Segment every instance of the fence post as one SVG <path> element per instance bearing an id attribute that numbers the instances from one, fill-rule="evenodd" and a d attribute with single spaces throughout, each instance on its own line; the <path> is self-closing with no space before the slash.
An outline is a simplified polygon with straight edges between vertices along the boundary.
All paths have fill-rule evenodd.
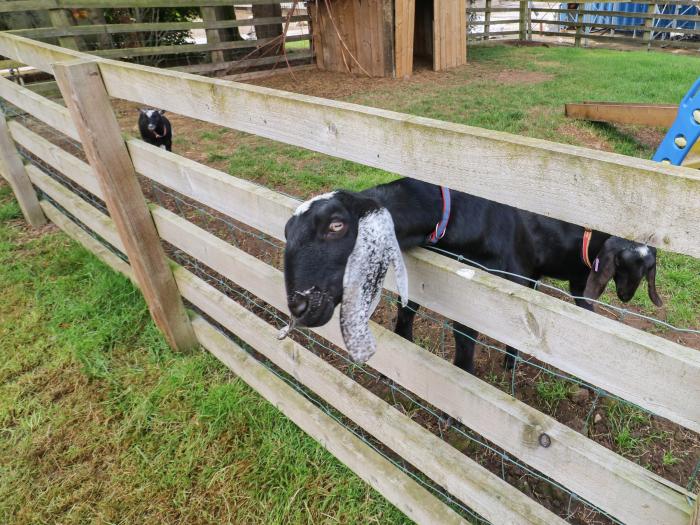
<path id="1" fill-rule="evenodd" d="M 696 498 L 694 509 L 690 521 L 690 525 L 700 525 L 700 496 L 699 494 Z"/>
<path id="2" fill-rule="evenodd" d="M 581 43 L 581 36 L 584 31 L 583 20 L 584 22 L 584 14 L 583 12 L 586 4 L 582 2 L 577 5 L 577 16 L 576 21 L 577 25 L 576 28 L 575 43 L 575 47 L 580 47 Z"/>
<path id="3" fill-rule="evenodd" d="M 158 234 L 143 195 L 131 160 L 114 113 L 96 61 L 83 59 L 54 64 L 54 73 L 60 89 L 79 134 L 88 160 L 97 176 L 111 217 L 114 221 L 137 280 L 155 322 L 173 348 L 182 351 L 196 347 L 197 341 L 183 304 L 182 299 L 169 266 Z"/>
<path id="4" fill-rule="evenodd" d="M 219 6 L 217 7 L 201 7 L 200 10 L 205 27 L 218 21 L 231 20 L 236 20 L 235 10 L 233 6 Z M 240 40 L 240 35 L 238 27 L 222 28 L 205 29 L 208 44 Z M 233 50 L 216 50 L 211 52 L 211 59 L 212 63 L 216 63 L 223 62 L 231 58 Z"/>
<path id="5" fill-rule="evenodd" d="M 40 227 L 46 223 L 46 218 L 39 204 L 35 191 L 32 186 L 21 159 L 9 131 L 4 113 L 0 111 L 0 172 L 9 183 L 19 204 L 20 208 L 25 219 L 32 227 Z"/>
<path id="6" fill-rule="evenodd" d="M 653 16 L 648 17 L 644 22 L 645 29 L 643 35 L 643 42 L 647 43 L 647 47 L 651 47 L 653 31 L 653 24 L 654 20 Z M 646 15 L 653 15 L 655 12 L 656 4 L 652 3 L 647 5 Z"/>
<path id="7" fill-rule="evenodd" d="M 49 12 L 49 18 L 53 27 L 58 28 L 64 28 L 73 26 L 72 17 L 66 9 L 51 9 Z M 81 40 L 74 36 L 63 36 L 58 38 L 60 46 L 75 50 L 80 50 L 81 46 Z"/>
<path id="8" fill-rule="evenodd" d="M 526 0 L 520 0 L 519 7 L 519 40 L 524 42 L 526 35 L 525 27 L 526 9 L 526 4 L 527 6 Z"/>
<path id="9" fill-rule="evenodd" d="M 488 41 L 490 34 L 490 28 L 491 8 L 492 0 L 485 0 L 485 6 L 484 29 L 484 34 L 483 39 Z"/>

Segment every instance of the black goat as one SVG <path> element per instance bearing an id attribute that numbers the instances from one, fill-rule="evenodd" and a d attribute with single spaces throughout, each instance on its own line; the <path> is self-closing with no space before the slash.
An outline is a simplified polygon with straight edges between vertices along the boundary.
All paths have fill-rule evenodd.
<path id="1" fill-rule="evenodd" d="M 341 329 L 350 354 L 357 361 L 365 361 L 375 352 L 374 343 L 366 324 L 377 303 L 388 264 L 394 265 L 404 308 L 407 296 L 403 260 L 397 250 L 423 245 L 443 213 L 443 197 L 439 186 L 407 178 L 357 193 L 342 191 L 322 195 L 302 204 L 286 224 L 285 279 L 292 324 L 319 326 L 329 321 L 337 304 L 341 303 Z M 618 297 L 625 302 L 632 298 L 645 275 L 649 284 L 649 296 L 655 304 L 662 305 L 655 288 L 656 252 L 654 248 L 596 231 L 591 232 L 585 257 L 595 253 L 592 271 L 583 261 L 584 228 L 456 191 L 451 191 L 452 208 L 446 232 L 436 246 L 474 261 L 491 269 L 502 270 L 525 278 L 511 276 L 506 278 L 527 286 L 544 276 L 568 280 L 572 295 L 598 299 L 611 279 L 615 279 Z M 472 373 L 476 331 L 455 322 L 456 365 Z M 411 341 L 415 304 L 399 311 L 396 332 Z M 509 347 L 506 363 L 511 365 L 517 351 Z M 576 299 L 579 306 L 592 310 L 593 306 L 585 299 Z"/>
<path id="2" fill-rule="evenodd" d="M 163 148 L 168 151 L 172 151 L 172 127 L 170 121 L 164 116 L 165 110 L 149 109 L 139 109 L 139 116 L 138 125 L 141 136 L 144 141 L 157 147 Z"/>

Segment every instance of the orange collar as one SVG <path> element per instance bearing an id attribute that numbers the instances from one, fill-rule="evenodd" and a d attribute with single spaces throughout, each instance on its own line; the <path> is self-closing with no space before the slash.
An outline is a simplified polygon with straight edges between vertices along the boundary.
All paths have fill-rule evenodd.
<path id="1" fill-rule="evenodd" d="M 581 258 L 584 264 L 590 269 L 592 269 L 592 265 L 589 256 L 589 248 L 592 236 L 592 230 L 587 227 L 584 231 L 582 243 L 581 248 Z"/>

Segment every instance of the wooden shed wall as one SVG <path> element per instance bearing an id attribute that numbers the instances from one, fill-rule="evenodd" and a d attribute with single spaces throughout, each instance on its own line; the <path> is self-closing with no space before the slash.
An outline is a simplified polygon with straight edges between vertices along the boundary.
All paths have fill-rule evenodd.
<path id="1" fill-rule="evenodd" d="M 314 45 L 319 69 L 335 71 L 351 71 L 355 73 L 362 73 L 362 68 L 373 77 L 394 76 L 393 15 L 393 0 L 330 0 L 328 4 L 331 10 L 330 15 L 325 1 L 319 0 L 316 6 L 308 8 L 313 20 Z M 343 43 L 338 36 L 338 32 L 342 38 Z M 351 53 L 357 61 L 353 60 Z"/>

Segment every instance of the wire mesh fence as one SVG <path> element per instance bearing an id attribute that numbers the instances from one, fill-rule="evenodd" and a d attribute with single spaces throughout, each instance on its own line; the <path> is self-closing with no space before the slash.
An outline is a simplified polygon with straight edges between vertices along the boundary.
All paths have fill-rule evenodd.
<path id="1" fill-rule="evenodd" d="M 477 363 L 477 373 L 482 379 L 546 413 L 570 427 L 644 465 L 663 476 L 664 471 L 644 463 L 645 458 L 637 453 L 641 443 L 663 442 L 669 434 L 680 433 L 691 448 L 700 446 L 699 437 L 651 414 L 642 408 L 591 384 L 528 356 L 518 355 L 511 370 L 502 369 L 505 348 L 497 342 L 459 332 L 479 345 L 481 356 Z M 612 516 L 554 480 L 529 466 L 464 425 L 448 420 L 442 412 L 370 367 L 353 363 L 339 348 L 306 329 L 296 329 L 292 338 L 430 431 L 571 523 L 621 523 Z M 278 269 L 282 267 L 283 243 L 143 177 L 143 190 L 147 199 L 198 225 L 207 231 Z M 263 358 L 266 366 L 325 412 L 434 493 L 473 523 L 485 523 L 484 519 L 461 504 L 419 472 L 313 394 L 304 386 Z M 165 243 L 170 258 L 279 329 L 288 323 L 287 316 L 196 259 Z M 452 330 L 450 321 L 431 311 L 419 309 L 417 314 L 415 343 L 444 359 L 451 359 L 455 349 L 449 334 Z M 0 106 L 7 115 L 78 157 L 84 159 L 81 145 L 0 99 Z M 23 157 L 102 212 L 108 213 L 102 201 L 30 153 L 20 148 Z M 672 326 L 664 321 L 601 301 L 600 306 L 621 320 L 637 316 L 678 333 L 699 335 L 698 329 Z M 685 460 L 682 483 L 693 493 L 699 490 L 700 460 Z M 396 298 L 387 292 L 373 319 L 391 329 Z M 483 266 L 461 255 L 434 249 L 443 254 L 501 276 L 525 278 Z M 576 299 L 566 291 L 549 283 L 529 280 L 535 289 L 546 290 L 568 300 Z M 61 209 L 87 232 L 125 260 L 125 256 L 70 214 L 70 210 Z M 219 327 L 223 331 L 235 339 L 234 335 Z M 607 422 L 600 426 L 599 417 Z"/>

